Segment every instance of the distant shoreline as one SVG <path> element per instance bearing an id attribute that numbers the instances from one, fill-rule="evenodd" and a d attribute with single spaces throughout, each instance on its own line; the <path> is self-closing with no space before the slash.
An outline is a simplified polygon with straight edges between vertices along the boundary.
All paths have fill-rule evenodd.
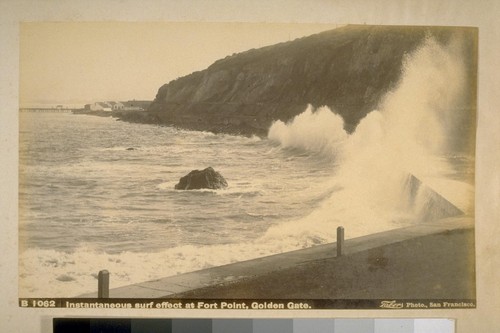
<path id="1" fill-rule="evenodd" d="M 87 115 L 103 117 L 112 117 L 119 121 L 123 121 L 131 123 L 148 124 L 164 126 L 170 126 L 186 130 L 211 132 L 215 134 L 225 134 L 247 136 L 245 137 L 257 136 L 262 138 L 267 136 L 269 126 L 271 125 L 271 121 L 267 127 L 268 128 L 258 128 L 247 126 L 244 124 L 240 124 L 212 125 L 208 122 L 203 121 L 199 122 L 183 121 L 185 122 L 170 123 L 163 121 L 153 113 L 146 111 L 125 110 L 107 111 L 94 111 L 83 109 L 77 109 L 72 111 L 73 114 L 78 115 Z"/>

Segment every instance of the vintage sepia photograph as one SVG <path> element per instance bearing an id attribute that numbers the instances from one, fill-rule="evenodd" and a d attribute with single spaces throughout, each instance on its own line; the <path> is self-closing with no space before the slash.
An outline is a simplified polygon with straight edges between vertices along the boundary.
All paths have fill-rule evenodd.
<path id="1" fill-rule="evenodd" d="M 19 37 L 19 298 L 21 307 L 115 308 L 236 309 L 449 309 L 476 308 L 475 206 L 475 176 L 478 50 L 478 28 L 468 27 L 343 24 L 164 22 L 22 22 Z"/>

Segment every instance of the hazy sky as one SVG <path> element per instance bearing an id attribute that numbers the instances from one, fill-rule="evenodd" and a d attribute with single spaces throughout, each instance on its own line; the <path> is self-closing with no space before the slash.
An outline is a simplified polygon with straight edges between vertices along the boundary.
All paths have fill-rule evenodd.
<path id="1" fill-rule="evenodd" d="M 105 100 L 154 99 L 159 87 L 173 79 L 207 67 L 215 61 L 230 54 L 294 39 L 300 37 L 335 28 L 334 24 L 284 24 L 200 23 L 157 23 L 113 22 L 77 23 L 67 22 L 55 23 L 36 22 L 21 24 L 20 43 L 20 105 L 47 103 L 88 103 Z"/>

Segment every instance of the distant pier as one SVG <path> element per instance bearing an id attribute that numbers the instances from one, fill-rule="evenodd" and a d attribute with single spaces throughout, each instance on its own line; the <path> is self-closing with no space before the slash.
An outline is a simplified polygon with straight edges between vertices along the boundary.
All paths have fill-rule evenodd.
<path id="1" fill-rule="evenodd" d="M 50 113 L 69 113 L 73 111 L 73 109 L 71 108 L 58 107 L 54 107 L 52 108 L 19 108 L 19 111 L 22 112 L 31 112 Z"/>

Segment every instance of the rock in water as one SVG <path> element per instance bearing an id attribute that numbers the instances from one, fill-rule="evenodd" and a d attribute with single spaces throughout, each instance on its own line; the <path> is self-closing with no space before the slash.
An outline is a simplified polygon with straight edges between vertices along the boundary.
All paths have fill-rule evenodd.
<path id="1" fill-rule="evenodd" d="M 205 188 L 210 189 L 222 189 L 228 186 L 227 182 L 221 174 L 215 171 L 211 166 L 203 170 L 194 170 L 185 176 L 180 178 L 179 184 L 175 185 L 175 189 L 184 190 L 201 189 Z"/>

